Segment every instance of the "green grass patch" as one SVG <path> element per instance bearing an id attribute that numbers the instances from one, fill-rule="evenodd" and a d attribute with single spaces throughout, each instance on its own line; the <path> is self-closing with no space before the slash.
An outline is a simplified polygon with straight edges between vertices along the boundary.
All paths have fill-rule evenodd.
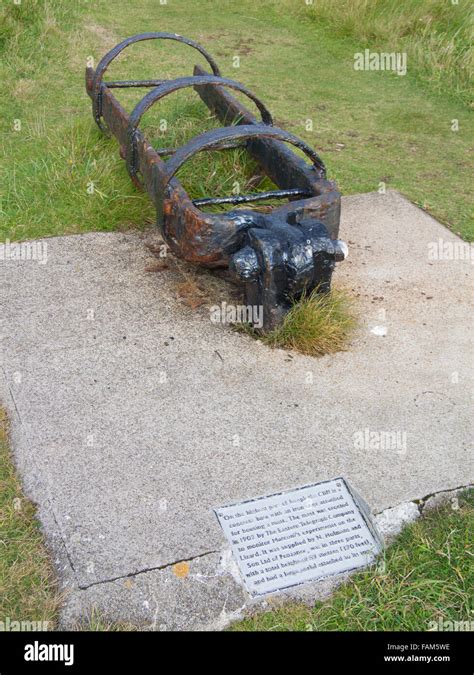
<path id="1" fill-rule="evenodd" d="M 351 577 L 349 581 L 338 588 L 328 601 L 316 603 L 313 607 L 293 603 L 272 611 L 256 615 L 233 625 L 231 631 L 433 631 L 440 621 L 474 621 L 473 597 L 474 575 L 472 534 L 474 523 L 474 490 L 469 490 L 456 501 L 424 514 L 422 518 L 405 528 L 375 565 Z"/>
<path id="2" fill-rule="evenodd" d="M 41 533 L 35 515 L 35 506 L 24 496 L 12 462 L 8 445 L 8 425 L 5 413 L 0 408 L 0 621 L 34 621 L 49 622 L 49 629 L 55 628 L 60 600 L 51 563 L 44 546 Z"/>
<path id="3" fill-rule="evenodd" d="M 241 81 L 255 92 L 273 112 L 276 124 L 296 134 L 319 151 L 343 194 L 376 191 L 382 182 L 389 188 L 397 189 L 467 239 L 474 237 L 471 213 L 472 164 L 468 160 L 472 134 L 469 112 L 459 98 L 463 86 L 451 67 L 442 69 L 443 89 L 441 93 L 409 68 L 406 78 L 389 72 L 355 72 L 353 56 L 362 44 L 356 29 L 342 30 L 328 20 L 312 20 L 311 11 L 322 11 L 323 3 L 296 11 L 295 4 L 266 0 L 262 2 L 223 0 L 218 7 L 210 0 L 198 0 L 160 5 L 153 0 L 77 2 L 25 0 L 19 5 L 4 3 L 1 10 L 0 73 L 6 95 L 1 99 L 0 132 L 2 159 L 0 166 L 0 239 L 24 239 L 94 230 L 112 230 L 146 226 L 155 220 L 154 208 L 147 195 L 138 191 L 130 182 L 115 140 L 102 137 L 92 121 L 90 100 L 84 90 L 84 69 L 90 56 L 96 64 L 103 54 L 127 35 L 150 30 L 178 31 L 201 42 L 216 58 L 225 76 Z M 238 182 L 243 192 L 255 177 L 255 166 L 242 150 L 223 153 L 203 153 L 184 166 L 179 176 L 192 197 L 227 195 Z M 110 79 L 142 77 L 171 78 L 190 74 L 195 62 L 204 63 L 198 54 L 182 45 L 154 41 L 129 47 L 110 67 Z M 179 93 L 154 107 L 144 118 L 145 131 L 161 146 L 170 146 L 216 125 L 193 91 Z M 427 23 L 425 41 L 437 41 L 443 25 L 438 20 Z M 129 111 L 143 92 L 136 90 L 117 94 Z M 375 50 L 385 42 L 372 30 L 363 43 Z M 394 36 L 402 22 L 394 8 L 385 21 L 395 21 Z M 169 122 L 167 132 L 153 134 L 163 117 Z M 417 21 L 403 39 L 410 43 Z M 240 56 L 240 68 L 233 68 L 233 57 Z M 459 131 L 452 131 L 453 120 L 458 120 Z M 454 24 L 449 29 L 449 40 L 455 33 Z"/>
<path id="4" fill-rule="evenodd" d="M 334 289 L 327 293 L 320 293 L 315 288 L 309 295 L 305 294 L 293 304 L 290 310 L 285 316 L 282 324 L 272 331 L 262 336 L 257 335 L 264 343 L 272 347 L 294 350 L 312 356 L 319 356 L 345 350 L 356 323 L 353 305 L 350 297 L 344 290 Z"/>
<path id="5" fill-rule="evenodd" d="M 315 0 L 306 9 L 308 15 L 315 21 L 324 23 L 334 33 L 343 38 L 351 38 L 359 42 L 362 48 L 369 48 L 373 50 L 406 52 L 408 61 L 408 67 L 418 79 L 440 93 L 448 92 L 468 104 L 472 98 L 473 53 L 471 48 L 472 34 L 472 6 L 470 0 L 459 0 L 457 4 L 444 0 L 350 0 Z"/>

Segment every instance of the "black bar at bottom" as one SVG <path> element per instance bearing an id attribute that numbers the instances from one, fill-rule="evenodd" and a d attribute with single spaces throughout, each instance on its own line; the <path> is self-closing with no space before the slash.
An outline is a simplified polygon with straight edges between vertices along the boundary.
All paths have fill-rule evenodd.
<path id="1" fill-rule="evenodd" d="M 267 668 L 279 662 L 282 643 L 301 657 L 314 658 L 315 653 L 331 667 L 330 671 L 351 673 L 355 671 L 388 673 L 436 675 L 440 673 L 472 674 L 472 632 L 389 632 L 385 633 L 367 632 L 313 632 L 310 625 L 295 633 L 272 631 L 260 633 L 256 632 L 171 632 L 89 632 L 85 631 L 40 633 L 0 632 L 0 666 L 2 675 L 29 675 L 37 673 L 87 674 L 96 672 L 121 670 L 146 674 L 156 672 L 156 653 L 175 662 L 179 653 L 179 663 L 184 667 L 194 667 L 197 652 L 206 642 L 211 650 L 218 642 L 229 650 L 246 649 L 248 645 L 254 646 L 253 660 L 258 667 Z M 47 659 L 38 659 L 39 654 L 51 644 L 55 648 Z M 59 659 L 61 646 L 65 658 Z"/>

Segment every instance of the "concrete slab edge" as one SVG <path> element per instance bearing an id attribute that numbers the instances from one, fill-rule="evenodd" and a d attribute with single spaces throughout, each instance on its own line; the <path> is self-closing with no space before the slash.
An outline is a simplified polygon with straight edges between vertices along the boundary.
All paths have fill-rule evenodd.
<path id="1" fill-rule="evenodd" d="M 289 602 L 298 602 L 310 605 L 319 600 L 324 601 L 355 572 L 327 578 L 282 592 L 258 598 L 251 598 L 246 591 L 240 578 L 238 567 L 233 559 L 230 549 L 225 548 L 220 551 L 210 551 L 185 561 L 177 561 L 156 569 L 146 569 L 139 572 L 114 579 L 101 581 L 80 589 L 70 573 L 64 585 L 65 600 L 60 619 L 60 628 L 64 630 L 74 629 L 84 616 L 96 609 L 109 621 L 137 621 L 140 630 L 151 631 L 160 630 L 222 631 L 234 622 L 256 613 L 275 609 Z M 373 515 L 373 518 L 385 545 L 389 545 L 405 526 L 417 520 L 424 514 L 450 501 L 454 510 L 459 508 L 458 497 L 463 491 L 474 488 L 474 484 L 469 484 L 430 494 L 420 499 L 403 502 Z M 196 570 L 188 578 L 189 597 L 182 597 L 178 585 L 184 582 L 172 576 L 173 567 L 184 562 Z M 128 608 L 141 604 L 150 614 L 150 621 L 146 620 L 145 614 L 133 616 L 124 613 L 125 606 L 120 607 L 121 599 Z M 190 612 L 189 600 L 203 584 L 206 588 L 205 597 L 196 600 L 194 611 Z M 132 595 L 148 598 L 152 597 L 156 606 L 151 609 L 149 600 L 127 599 L 123 596 L 125 584 Z M 205 598 L 209 599 L 211 613 L 219 607 L 212 617 L 201 615 Z M 179 608 L 182 601 L 186 603 L 186 617 L 181 621 L 179 617 Z"/>

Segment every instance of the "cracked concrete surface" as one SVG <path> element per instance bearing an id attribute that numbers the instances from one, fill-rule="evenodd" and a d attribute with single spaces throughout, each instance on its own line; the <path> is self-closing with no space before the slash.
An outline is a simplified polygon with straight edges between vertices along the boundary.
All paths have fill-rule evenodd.
<path id="1" fill-rule="evenodd" d="M 233 293 L 224 283 L 180 264 L 157 274 L 144 271 L 155 259 L 144 243 L 158 240 L 157 233 L 96 233 L 48 240 L 48 263 L 2 261 L 0 397 L 11 416 L 13 452 L 28 495 L 38 503 L 40 518 L 67 595 L 62 624 L 68 626 L 95 605 L 111 616 L 161 630 L 220 628 L 253 604 L 245 592 L 212 510 L 216 506 L 343 475 L 377 513 L 472 483 L 470 395 L 472 389 L 471 308 L 469 301 L 473 274 L 471 261 L 430 259 L 429 246 L 439 240 L 459 244 L 459 239 L 395 192 L 344 198 L 341 237 L 349 242 L 350 257 L 339 266 L 334 280 L 357 298 L 361 326 L 349 351 L 317 360 L 268 348 L 209 320 L 208 304 L 194 311 L 180 304 L 176 286 L 191 273 L 204 288 L 211 305 Z M 339 580 L 331 579 L 292 591 L 292 598 L 324 597 Z M 396 444 L 391 450 L 376 445 L 384 431 L 395 434 Z M 391 518 L 416 516 L 417 504 L 396 509 Z M 185 573 L 175 565 L 186 560 Z"/>

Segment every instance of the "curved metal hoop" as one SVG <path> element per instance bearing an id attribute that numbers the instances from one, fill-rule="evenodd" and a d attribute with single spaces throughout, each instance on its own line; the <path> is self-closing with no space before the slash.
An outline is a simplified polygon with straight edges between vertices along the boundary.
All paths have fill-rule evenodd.
<path id="1" fill-rule="evenodd" d="M 319 155 L 302 140 L 296 136 L 279 128 L 261 125 L 241 125 L 232 127 L 226 127 L 208 131 L 194 138 L 185 145 L 179 148 L 165 164 L 166 178 L 163 187 L 167 185 L 183 164 L 197 153 L 207 149 L 212 150 L 214 146 L 219 146 L 222 142 L 237 139 L 246 140 L 256 138 L 269 138 L 286 142 L 295 146 L 302 150 L 311 161 L 320 178 L 325 178 L 326 174 L 325 166 Z"/>
<path id="2" fill-rule="evenodd" d="M 214 85 L 224 86 L 241 92 L 254 102 L 261 114 L 263 124 L 272 126 L 273 122 L 271 114 L 264 104 L 251 92 L 242 84 L 233 80 L 212 75 L 204 76 L 191 76 L 180 78 L 163 83 L 144 96 L 131 113 L 129 129 L 130 134 L 137 128 L 144 113 L 156 102 L 170 94 L 181 89 L 195 86 Z"/>
<path id="3" fill-rule="evenodd" d="M 202 54 L 210 66 L 215 76 L 220 76 L 220 71 L 215 61 L 203 47 L 193 40 L 173 33 L 159 32 L 151 32 L 149 33 L 137 34 L 126 39 L 117 45 L 104 56 L 99 63 L 95 71 L 93 82 L 93 91 L 94 95 L 93 104 L 93 109 L 94 117 L 99 127 L 103 129 L 101 121 L 101 97 L 102 81 L 105 73 L 110 64 L 126 47 L 137 42 L 154 39 L 168 39 L 177 41 L 185 44 L 195 49 Z"/>

